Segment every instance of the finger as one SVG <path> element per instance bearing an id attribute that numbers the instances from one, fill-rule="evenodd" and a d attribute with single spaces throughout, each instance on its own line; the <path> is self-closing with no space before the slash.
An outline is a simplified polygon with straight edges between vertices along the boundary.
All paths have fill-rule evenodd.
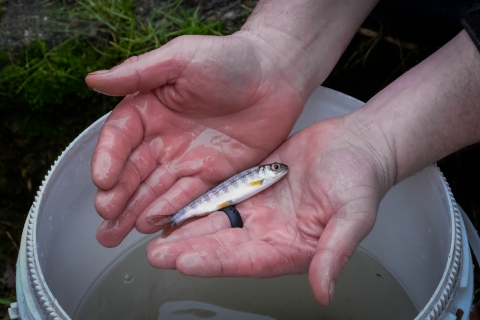
<path id="1" fill-rule="evenodd" d="M 360 243 L 372 229 L 375 217 L 376 210 L 368 210 L 365 212 L 357 212 L 343 215 L 339 214 L 331 218 L 321 236 L 314 256 L 310 265 L 309 272 L 309 281 L 316 301 L 323 306 L 327 306 L 332 300 L 334 290 L 335 282 L 348 261 Z"/>
<path id="2" fill-rule="evenodd" d="M 95 199 L 95 207 L 98 213 L 105 219 L 109 220 L 116 219 L 121 213 L 127 202 L 140 184 L 149 175 L 157 168 L 157 161 L 147 144 L 142 143 L 132 152 L 125 164 L 120 177 L 116 185 L 111 190 L 98 190 Z M 161 166 L 156 175 L 161 174 L 163 179 L 165 179 L 164 175 L 168 174 Z M 141 192 L 141 197 L 144 197 L 144 192 Z M 144 187 L 147 188 L 149 184 L 145 184 Z M 134 198 L 138 199 L 139 195 Z"/>
<path id="3" fill-rule="evenodd" d="M 143 126 L 140 118 L 130 104 L 132 97 L 127 97 L 115 108 L 107 119 L 100 133 L 97 145 L 94 151 L 92 162 L 92 177 L 93 181 L 97 187 L 103 190 L 111 189 L 117 183 L 126 161 L 132 150 L 138 146 L 143 137 Z"/>
<path id="4" fill-rule="evenodd" d="M 198 248 L 194 250 L 183 253 L 177 258 L 175 265 L 176 269 L 183 274 L 187 275 L 205 277 L 227 277 L 231 276 L 240 277 L 245 276 L 263 278 L 278 276 L 284 273 L 282 269 L 286 263 L 285 259 L 274 247 L 267 243 L 262 241 L 255 240 L 242 243 L 235 246 L 221 246 Z"/>
<path id="5" fill-rule="evenodd" d="M 136 216 L 132 212 L 128 211 L 124 211 L 121 216 L 117 219 L 113 220 L 105 220 L 100 226 L 97 230 L 96 237 L 98 242 L 105 247 L 110 248 L 118 246 L 133 228 L 136 220 Z"/>
<path id="6" fill-rule="evenodd" d="M 121 96 L 132 94 L 139 91 L 147 91 L 165 84 L 175 82 L 187 64 L 189 57 L 189 51 L 183 50 L 182 45 L 185 39 L 176 39 L 157 49 L 139 56 L 131 57 L 121 64 L 109 70 L 101 70 L 87 75 L 86 80 L 87 85 L 95 90 L 108 95 Z"/>
<path id="7" fill-rule="evenodd" d="M 96 237 L 100 244 L 106 247 L 114 247 L 121 243 L 134 227 L 141 212 L 157 198 L 157 193 L 161 194 L 176 182 L 176 177 L 172 175 L 162 167 L 160 167 L 146 179 L 146 180 L 135 192 L 118 218 L 111 220 L 106 220 L 102 223 L 97 231 Z M 150 228 L 144 228 L 143 233 L 151 233 L 159 231 L 160 227 L 150 226 Z"/>
<path id="8" fill-rule="evenodd" d="M 221 212 L 215 212 L 206 217 L 198 219 L 180 228 L 166 238 L 161 238 L 151 241 L 147 247 L 147 256 L 152 266 L 159 268 L 175 268 L 175 263 L 179 255 L 185 252 L 196 250 L 203 250 L 203 248 L 210 248 L 228 246 L 234 246 L 250 240 L 249 236 L 243 229 L 237 228 L 231 228 L 230 222 L 225 213 Z"/>
<path id="9" fill-rule="evenodd" d="M 151 219 L 157 217 L 172 215 L 179 211 L 188 204 L 212 187 L 205 184 L 199 177 L 183 177 L 176 181 L 166 192 L 159 196 L 159 198 L 154 201 L 139 215 L 139 219 L 137 221 L 136 227 L 139 232 L 146 233 L 156 232 L 159 227 L 148 223 L 146 219 Z"/>
<path id="10" fill-rule="evenodd" d="M 112 219 L 104 221 L 97 231 L 97 240 L 104 246 L 110 247 L 118 245 L 128 234 L 134 227 L 140 213 L 158 197 L 158 194 L 162 194 L 176 182 L 176 177 L 163 167 L 159 167 L 151 174 L 144 181 L 136 190 L 129 200 L 127 204 L 119 216 Z M 148 233 L 152 233 L 158 231 L 158 227 L 148 229 Z"/>
<path id="11" fill-rule="evenodd" d="M 227 215 L 222 211 L 217 211 L 209 214 L 207 216 L 189 220 L 186 222 L 179 228 L 175 230 L 166 238 L 158 238 L 150 242 L 149 246 L 153 247 L 157 245 L 161 245 L 165 243 L 170 243 L 184 241 L 189 239 L 212 234 L 224 229 L 232 227 L 230 221 Z"/>

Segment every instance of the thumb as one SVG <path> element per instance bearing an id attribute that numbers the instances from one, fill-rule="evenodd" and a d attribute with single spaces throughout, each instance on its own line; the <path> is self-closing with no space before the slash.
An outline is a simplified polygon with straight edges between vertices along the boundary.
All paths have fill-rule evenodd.
<path id="1" fill-rule="evenodd" d="M 119 65 L 109 70 L 101 70 L 88 74 L 85 80 L 89 87 L 101 93 L 114 96 L 123 96 L 140 91 L 147 91 L 166 84 L 175 82 L 185 68 L 189 59 L 190 52 L 183 50 L 184 46 L 184 37 L 180 37 L 173 40 L 167 44 L 157 49 L 138 56 L 131 57 Z"/>
<path id="2" fill-rule="evenodd" d="M 367 213 L 355 213 L 343 215 L 338 214 L 331 218 L 323 232 L 319 240 L 316 251 L 309 268 L 309 281 L 314 297 L 319 304 L 326 306 L 332 301 L 335 283 L 336 280 L 362 240 L 366 237 L 373 227 L 376 214 L 376 209 Z"/>

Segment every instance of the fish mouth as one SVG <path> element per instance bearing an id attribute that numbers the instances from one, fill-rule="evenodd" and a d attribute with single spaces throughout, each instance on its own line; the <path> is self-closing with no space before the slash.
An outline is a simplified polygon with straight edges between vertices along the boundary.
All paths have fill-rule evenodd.
<path id="1" fill-rule="evenodd" d="M 281 178 L 285 176 L 288 172 L 289 171 L 288 168 L 288 166 L 285 170 L 281 170 L 283 171 L 279 173 L 279 177 Z"/>
<path id="2" fill-rule="evenodd" d="M 281 170 L 280 174 L 283 175 L 287 174 L 289 170 L 289 169 L 288 165 L 284 164 L 281 164 L 281 168 L 280 172 Z"/>
<path id="3" fill-rule="evenodd" d="M 285 167 L 282 166 L 275 174 L 276 175 L 272 178 L 276 181 L 278 181 L 284 177 L 289 171 L 288 166 L 285 165 Z"/>
<path id="4" fill-rule="evenodd" d="M 266 165 L 267 168 L 277 173 L 278 174 L 280 174 L 284 172 L 288 172 L 289 168 L 288 165 L 282 163 L 276 162 Z M 274 166 L 279 166 L 275 168 Z"/>

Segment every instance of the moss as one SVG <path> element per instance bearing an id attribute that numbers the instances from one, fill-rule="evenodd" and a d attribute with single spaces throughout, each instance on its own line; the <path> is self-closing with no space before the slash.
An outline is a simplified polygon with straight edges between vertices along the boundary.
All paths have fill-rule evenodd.
<path id="1" fill-rule="evenodd" d="M 90 72 L 101 69 L 108 69 L 133 55 L 137 55 L 156 48 L 177 36 L 185 34 L 203 34 L 220 35 L 223 27 L 219 22 L 204 22 L 199 18 L 199 8 L 187 10 L 183 9 L 180 1 L 169 1 L 164 5 L 153 10 L 147 19 L 137 15 L 133 0 L 104 0 L 90 1 L 85 0 L 72 3 L 54 14 L 59 21 L 78 20 L 83 22 L 64 31 L 71 37 L 54 48 L 44 41 L 38 40 L 25 47 L 13 60 L 7 52 L 0 51 L 0 167 L 0 244 L 0 270 L 2 275 L 7 258 L 15 260 L 24 222 L 36 191 L 52 163 L 72 140 L 94 121 L 110 110 L 119 102 L 118 98 L 106 97 L 91 90 L 85 85 L 84 78 Z M 1 298 L 14 299 L 14 292 L 5 289 Z"/>

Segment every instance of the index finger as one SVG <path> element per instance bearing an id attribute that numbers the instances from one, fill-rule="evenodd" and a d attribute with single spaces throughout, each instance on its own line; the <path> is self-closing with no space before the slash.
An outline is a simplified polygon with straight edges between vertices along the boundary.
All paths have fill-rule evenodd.
<path id="1" fill-rule="evenodd" d="M 112 112 L 107 119 L 102 129 L 96 146 L 93 154 L 92 163 L 92 178 L 95 185 L 102 190 L 108 190 L 114 187 L 117 183 L 126 161 L 134 148 L 139 145 L 143 137 L 143 125 L 140 117 L 131 104 L 132 96 L 127 96 Z"/>

